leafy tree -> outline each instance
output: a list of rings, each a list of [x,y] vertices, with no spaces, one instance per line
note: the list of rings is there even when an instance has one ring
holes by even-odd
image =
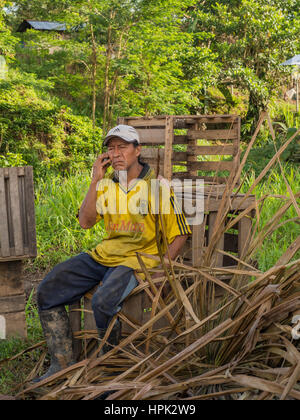
[[[2,6],[2,8],[0,8],[0,55],[4,55],[6,59],[7,62],[13,61],[14,57],[16,43],[19,41],[12,34],[10,29],[7,25],[6,21],[5,20],[5,10]],[[9,7],[13,4],[7,1],[6,6]]]
[[[180,113],[200,110],[202,98],[200,94],[204,85],[215,80],[216,66],[211,57],[212,53],[209,48],[196,45],[195,40],[200,34],[182,31],[182,24],[185,18],[185,10],[192,2],[188,0],[161,0],[157,1],[139,0],[108,0],[102,1],[78,0],[59,2],[46,0],[36,1],[17,1],[19,7],[15,13],[14,19],[20,21],[24,18],[53,20],[67,23],[67,34],[63,37],[56,33],[39,33],[35,31],[29,31],[21,36],[27,48],[19,51],[19,64],[25,72],[34,71],[39,77],[55,83],[55,93],[70,101],[79,112],[90,112],[95,126],[96,117],[102,120],[104,131],[113,124],[117,115],[133,114]]]
[[[237,0],[233,1],[221,0],[217,2],[207,0],[200,2],[189,10],[190,16],[188,26],[190,30],[206,31],[211,34],[210,47],[217,55],[217,59],[222,69],[219,74],[219,83],[225,87],[232,84],[239,88],[248,91],[249,97],[249,105],[246,120],[248,125],[244,126],[250,133],[255,127],[261,110],[266,107],[271,97],[283,81],[284,75],[290,71],[279,65],[288,58],[294,55],[299,47],[299,33],[300,27],[299,0],[287,0],[283,2],[279,0]]]

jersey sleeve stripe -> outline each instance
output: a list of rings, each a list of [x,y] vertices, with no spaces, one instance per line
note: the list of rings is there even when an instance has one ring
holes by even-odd
[[[179,211],[178,207],[177,207],[173,197],[170,197],[171,203],[173,208],[176,215],[178,225],[180,229],[182,235],[185,235],[189,233],[187,232],[186,231],[182,218],[182,216],[180,212]],[[176,210],[175,212],[175,208],[176,206]]]
[[[190,234],[189,233],[189,229],[186,223],[184,215],[182,214],[175,200],[174,201],[174,197],[171,197],[176,208],[181,221],[182,227],[186,235]]]

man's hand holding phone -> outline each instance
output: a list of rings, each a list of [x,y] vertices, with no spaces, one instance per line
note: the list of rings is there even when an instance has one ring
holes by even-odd
[[[92,182],[97,182],[103,179],[105,175],[106,171],[111,164],[111,161],[109,157],[108,153],[104,153],[100,155],[99,155],[93,166],[92,175]]]

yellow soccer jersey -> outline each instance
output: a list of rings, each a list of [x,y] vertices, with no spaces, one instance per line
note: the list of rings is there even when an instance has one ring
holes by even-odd
[[[180,211],[173,192],[167,187],[161,184],[160,200],[157,200],[157,182],[154,173],[146,163],[144,167],[139,177],[130,187],[128,191],[116,177],[116,174],[112,174],[98,183],[97,190],[97,222],[104,218],[104,224],[108,235],[96,248],[88,252],[95,260],[105,266],[112,267],[123,265],[135,269],[141,269],[136,254],[140,252],[158,256],[155,225],[156,213],[161,212],[168,243],[172,243],[176,236],[192,234],[184,216]],[[147,269],[157,266],[159,262],[142,256]],[[163,247],[163,252],[167,251]]]

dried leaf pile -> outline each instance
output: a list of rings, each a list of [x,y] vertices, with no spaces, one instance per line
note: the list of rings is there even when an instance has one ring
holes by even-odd
[[[283,214],[293,205],[300,221],[299,194],[295,196],[288,185],[289,197],[282,198],[282,206],[263,229],[258,229],[260,207],[265,197],[256,202],[255,206],[245,210],[236,217],[242,217],[256,210],[256,223],[249,235],[249,245],[235,268],[215,268],[212,259],[221,235],[238,220],[226,220],[232,195],[238,192],[235,188],[252,145],[263,122],[269,115],[263,114],[238,172],[231,175],[224,190],[213,234],[214,239],[205,250],[202,267],[192,267],[184,264],[183,260],[174,262],[160,256],[165,272],[161,278],[153,278],[154,271],[148,272],[143,262],[143,254],[137,255],[145,278],[133,293],[137,293],[144,289],[152,301],[151,318],[143,325],[138,325],[120,312],[121,321],[132,328],[132,333],[123,336],[119,346],[104,355],[99,356],[102,345],[97,339],[96,331],[83,331],[76,334],[77,338],[89,344],[78,363],[35,385],[25,384],[19,394],[21,398],[88,400],[99,398],[139,400],[164,399],[194,400],[211,399],[300,399],[300,331],[296,323],[300,318],[300,259],[292,261],[300,247],[300,237],[292,244],[273,267],[266,272],[258,271],[253,261],[253,257],[265,239],[277,229]],[[291,137],[276,154],[248,191],[247,198],[293,139]],[[32,378],[40,368],[44,360],[44,354],[38,366],[28,379]],[[164,326],[157,329],[154,324],[164,318]],[[170,287],[168,295],[162,292],[167,283]],[[107,332],[107,337],[114,323],[114,318]],[[114,391],[110,395],[104,394],[108,391]],[[157,230],[160,221],[158,217]]]

